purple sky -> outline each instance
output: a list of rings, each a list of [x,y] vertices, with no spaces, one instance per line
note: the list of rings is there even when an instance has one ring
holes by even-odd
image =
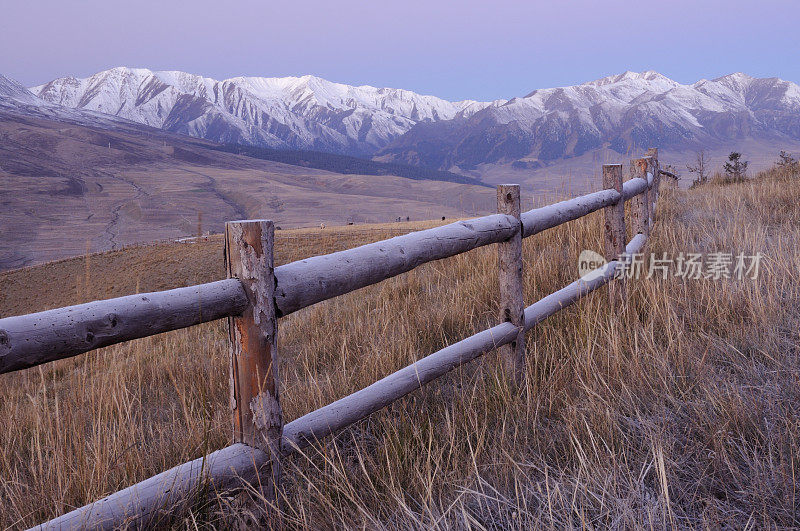
[[[759,77],[776,76],[800,83],[800,0],[706,1],[663,0],[658,2],[602,0],[500,1],[463,0],[459,2],[404,0],[392,1],[311,0],[221,1],[62,1],[2,0],[0,7],[0,73],[31,86],[65,75],[85,76],[117,65],[182,70],[218,78],[246,75],[279,76],[313,74],[338,82],[405,88],[450,99],[494,99],[523,95],[536,88],[574,84],[627,70],[655,70],[684,83],[740,71]]]

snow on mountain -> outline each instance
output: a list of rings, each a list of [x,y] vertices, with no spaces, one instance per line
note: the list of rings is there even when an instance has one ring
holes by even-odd
[[[44,103],[26,88],[17,82],[0,74],[0,106],[5,106],[7,107],[23,105],[38,105]]]
[[[404,90],[340,84],[312,76],[275,78],[263,77],[237,77],[222,81],[178,71],[154,71],[119,67],[83,79],[61,78],[30,90],[46,102],[105,113],[166,130],[217,141],[296,149],[312,149],[357,155],[438,168],[471,168],[484,163],[518,163],[539,165],[606,146],[621,153],[643,146],[685,149],[745,138],[774,139],[783,138],[800,139],[800,86],[777,78],[758,79],[740,73],[684,85],[654,71],[627,72],[577,85],[535,90],[523,97],[488,102],[468,101],[453,102]]]
[[[242,143],[282,148],[315,149],[369,155],[420,122],[445,120],[469,116],[493,103],[470,101],[451,102],[431,96],[423,96],[407,90],[344,85],[312,76],[276,78],[256,77],[238,77],[221,81],[177,71],[157,71],[119,67],[83,79],[63,78],[30,89],[39,97],[49,102],[111,114],[156,127],[222,142]]]
[[[540,165],[556,159],[574,156],[605,146],[624,153],[635,147],[654,145],[671,148],[684,148],[723,142],[746,137],[800,139],[800,86],[776,78],[758,79],[739,73],[712,80],[702,80],[690,85],[681,84],[653,71],[640,72],[627,72],[574,86],[536,90],[522,98],[514,98],[501,105],[489,106],[454,124],[439,123],[425,127],[417,126],[381,150],[378,155],[381,159],[446,168],[454,167],[471,168],[483,163],[523,161],[527,164]],[[429,139],[437,136],[444,139],[433,153],[429,147]]]
[[[10,116],[20,117],[21,116],[39,118],[108,129],[131,129],[140,130],[145,129],[140,124],[105,113],[73,108],[45,101],[17,82],[0,74],[0,119]]]

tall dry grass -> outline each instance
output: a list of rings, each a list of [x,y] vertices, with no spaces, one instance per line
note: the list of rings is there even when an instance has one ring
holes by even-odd
[[[648,254],[726,251],[765,254],[758,280],[643,279],[631,282],[629,304],[621,314],[611,312],[601,291],[543,323],[529,334],[528,379],[522,393],[512,392],[501,377],[493,354],[445,377],[285,463],[282,523],[288,528],[483,528],[790,527],[798,525],[797,449],[800,436],[800,398],[798,350],[800,187],[769,173],[747,183],[664,192]],[[223,322],[208,325],[111,347],[70,360],[2,377],[0,391],[0,528],[29,526],[228,443],[226,336]],[[307,309],[279,321],[280,371],[285,418],[289,420],[356,390],[448,344],[495,323],[497,303],[496,249],[486,248],[422,267],[402,276]],[[525,240],[526,301],[531,302],[575,280],[578,253],[584,248],[601,249],[601,218],[599,213]],[[217,498],[172,522],[174,528],[225,527],[249,522],[224,499]],[[292,260],[290,247],[277,253]]]

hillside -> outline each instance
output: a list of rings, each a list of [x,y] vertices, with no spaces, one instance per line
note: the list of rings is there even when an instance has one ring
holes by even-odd
[[[304,150],[283,150],[237,144],[227,144],[214,148],[223,151],[271,161],[346,174],[377,175],[389,175],[419,180],[435,180],[492,187],[478,179],[451,172],[410,165],[384,162],[332,153]]]
[[[222,230],[224,220],[268,217],[284,228],[306,226],[391,221],[398,218],[427,219],[444,216],[450,218],[494,210],[494,192],[486,187],[381,175],[345,175],[307,167],[279,163],[225,152],[218,144],[167,133],[109,117],[100,125],[86,125],[86,114],[63,114],[63,108],[38,107],[8,108],[0,105],[0,227],[0,270],[96,251],[111,249],[138,242],[178,238]]]
[[[526,392],[515,393],[506,387],[492,355],[416,392],[300,456],[285,460],[282,524],[290,528],[687,528],[797,528],[798,409],[800,272],[800,190],[795,177],[772,172],[738,185],[711,184],[688,191],[666,189],[660,200],[657,224],[645,251],[656,256],[724,252],[764,255],[758,278],[684,278],[673,273],[631,280],[629,306],[619,314],[610,313],[604,292],[598,292],[543,323],[529,334]],[[0,527],[30,526],[229,442],[227,329],[222,321],[115,346],[32,370],[0,376],[0,420],[14,419],[0,433],[0,494],[5,501]],[[278,341],[282,407],[287,421],[360,388],[422,356],[497,322],[497,250],[490,247],[439,262],[280,319]],[[25,294],[24,311],[84,300],[71,278],[89,278],[90,297],[131,293],[138,287],[194,282],[221,274],[220,241],[191,245],[172,244],[146,252],[126,250],[75,260],[0,275],[0,294],[14,286]],[[602,216],[600,212],[525,240],[525,300],[530,303],[576,279],[579,251],[602,248]],[[301,241],[279,232],[277,250],[279,263],[384,237],[393,224],[375,229],[304,230]],[[217,498],[172,524],[174,528],[246,525],[247,518],[228,498]]]

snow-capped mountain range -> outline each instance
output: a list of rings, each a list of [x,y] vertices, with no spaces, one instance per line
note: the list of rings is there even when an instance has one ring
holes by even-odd
[[[674,150],[709,149],[747,138],[755,138],[779,141],[800,139],[800,86],[777,78],[757,79],[738,73],[711,80],[702,80],[690,85],[681,84],[653,71],[638,73],[628,72],[575,86],[536,90],[526,96],[512,99],[503,104],[486,108],[470,116],[445,123],[419,124],[380,152],[382,160],[403,161],[435,167],[473,168],[481,163],[516,162],[534,168],[555,160],[576,156],[605,146],[624,154],[652,145]]]
[[[491,102],[465,101],[453,102],[404,90],[339,84],[311,76],[279,78],[241,77],[221,81],[182,72],[156,72],[144,69],[114,68],[83,79],[65,77],[30,89],[34,95],[49,103],[110,114],[161,129],[222,142],[346,153],[444,169],[459,168],[468,169],[484,163],[514,163],[535,166],[607,146],[621,153],[646,146],[679,149],[706,147],[744,138],[800,140],[800,86],[777,78],[756,79],[740,73],[684,85],[653,71],[629,72],[574,86],[536,90],[525,96]]]
[[[352,154],[370,155],[420,122],[466,117],[492,104],[473,101],[450,102],[436,97],[420,95],[407,90],[343,85],[312,76],[276,78],[258,77],[239,77],[221,81],[179,71],[155,71],[119,67],[101,72],[87,78],[60,78],[30,90],[47,102],[108,113],[155,127],[225,143],[239,143],[280,148],[311,149]]]

